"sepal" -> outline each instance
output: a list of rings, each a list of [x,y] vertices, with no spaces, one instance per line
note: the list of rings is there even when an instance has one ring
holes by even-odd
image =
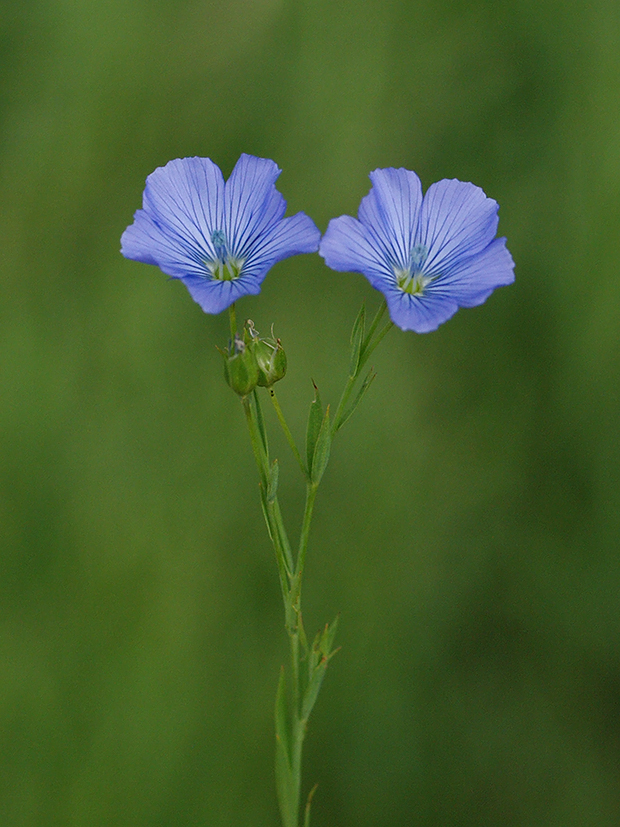
[[[268,388],[284,377],[287,369],[287,358],[280,339],[275,338],[272,325],[271,337],[261,338],[252,321],[248,319],[244,335],[250,340],[258,364],[259,374],[257,385]]]
[[[220,350],[224,363],[224,375],[227,382],[234,392],[242,397],[246,397],[256,387],[259,376],[259,368],[252,347],[247,345],[241,337],[235,335],[234,341],[227,350]]]

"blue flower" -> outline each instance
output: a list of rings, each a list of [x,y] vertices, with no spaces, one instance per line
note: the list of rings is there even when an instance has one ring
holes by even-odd
[[[333,270],[361,272],[376,289],[384,294],[392,321],[403,329],[422,333],[434,330],[453,315],[459,307],[470,307],[482,304],[496,287],[512,283],[514,263],[503,238],[496,238],[498,205],[477,186],[456,180],[443,180],[430,186],[424,198],[419,178],[414,172],[403,169],[376,169],[370,176],[373,186],[361,202],[357,220],[348,215],[331,220],[321,243],[319,253]]]
[[[268,271],[276,262],[295,254],[316,252],[321,234],[311,219],[302,212],[284,219],[286,203],[274,184],[281,171],[274,161],[242,154],[226,184],[219,168],[208,158],[193,157],[173,160],[147,177],[143,198],[143,208],[135,213],[134,222],[121,236],[121,253],[128,258],[157,266],[168,275],[183,282],[196,302],[208,313],[219,313],[243,295],[259,293],[261,284]]]

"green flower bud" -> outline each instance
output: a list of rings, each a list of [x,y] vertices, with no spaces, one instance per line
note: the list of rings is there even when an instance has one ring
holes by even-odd
[[[259,377],[259,367],[254,352],[254,345],[247,345],[239,336],[235,336],[235,340],[232,349],[232,353],[228,351],[221,351],[224,361],[224,372],[225,378],[230,387],[241,397],[245,397],[256,387]]]
[[[272,325],[271,338],[261,338],[252,320],[247,319],[244,331],[244,341],[252,347],[257,361],[259,372],[258,385],[268,388],[284,377],[287,369],[287,361],[285,352],[279,339],[275,339]]]
[[[255,343],[254,350],[259,370],[258,381],[258,385],[264,387],[270,387],[276,382],[283,378],[287,369],[287,360],[285,352],[279,339],[274,342],[262,339]]]

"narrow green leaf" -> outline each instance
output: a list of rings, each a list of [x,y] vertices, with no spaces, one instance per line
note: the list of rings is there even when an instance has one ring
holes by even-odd
[[[311,803],[315,793],[318,787],[318,783],[312,787],[309,793],[306,804],[305,809],[304,823],[304,827],[310,827],[310,819]]]
[[[279,476],[279,467],[278,460],[275,458],[270,470],[267,493],[267,502],[273,503],[277,495],[278,482]]]
[[[377,374],[371,369],[364,380],[360,388],[354,401],[348,410],[343,415],[338,426],[338,430],[345,424],[356,409],[369,388],[376,377]]]
[[[333,643],[338,624],[338,616],[331,625],[326,624],[325,628],[317,634],[314,640],[312,650],[309,656],[309,676],[308,685],[302,699],[301,714],[301,719],[307,721],[312,711],[322,684],[329,661],[338,650],[332,650]]]
[[[336,616],[331,625],[327,624],[321,635],[319,647],[320,647],[320,651],[325,657],[330,658],[334,653],[332,650],[333,644],[339,621],[339,616]]]
[[[312,484],[317,486],[321,479],[329,460],[332,436],[330,424],[330,411],[328,405],[317,437],[314,452],[310,474]]]
[[[267,501],[264,489],[262,484],[259,485],[260,491],[260,500],[263,513],[269,536],[272,543],[274,542],[274,538],[272,533],[267,507]]]
[[[309,718],[315,703],[328,665],[328,659],[323,657],[314,671],[312,677],[304,694],[301,707],[301,720],[306,722]]]
[[[310,682],[321,657],[320,648],[320,643],[323,632],[319,630],[314,639],[312,645],[308,653],[308,682]]]
[[[349,374],[352,378],[356,376],[360,359],[362,343],[364,339],[365,323],[365,305],[363,304],[354,323],[352,330],[350,340],[351,346],[351,350]]]
[[[314,453],[317,440],[323,418],[323,410],[320,395],[317,387],[314,385],[315,396],[310,406],[307,429],[306,444],[306,452],[308,471],[309,475],[311,473]]]

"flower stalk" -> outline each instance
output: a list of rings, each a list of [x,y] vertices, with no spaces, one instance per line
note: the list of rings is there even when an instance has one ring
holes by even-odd
[[[319,693],[328,664],[337,650],[333,646],[337,623],[327,624],[309,644],[304,628],[301,605],[303,577],[317,492],[329,461],[333,437],[358,405],[374,377],[373,371],[365,378],[352,404],[350,398],[368,358],[392,325],[391,321],[376,334],[386,307],[383,303],[365,335],[365,311],[363,307],[356,320],[351,337],[351,367],[333,422],[328,405],[324,411],[317,387],[310,408],[306,441],[306,462],[303,460],[272,386],[267,388],[279,423],[306,482],[306,497],[296,552],[293,556],[278,501],[279,464],[270,458],[266,430],[257,387],[244,395],[240,394],[259,477],[259,492],[268,533],[274,548],[283,601],[285,627],[289,638],[290,664],[288,671],[282,667],[276,699],[275,719],[276,735],[276,786],[283,827],[300,827],[303,745],[310,716]],[[252,323],[248,322],[243,336],[249,349],[259,340]],[[310,807],[316,786],[309,793],[303,813],[303,827],[310,826]],[[229,311],[231,331],[235,323],[232,306]]]

